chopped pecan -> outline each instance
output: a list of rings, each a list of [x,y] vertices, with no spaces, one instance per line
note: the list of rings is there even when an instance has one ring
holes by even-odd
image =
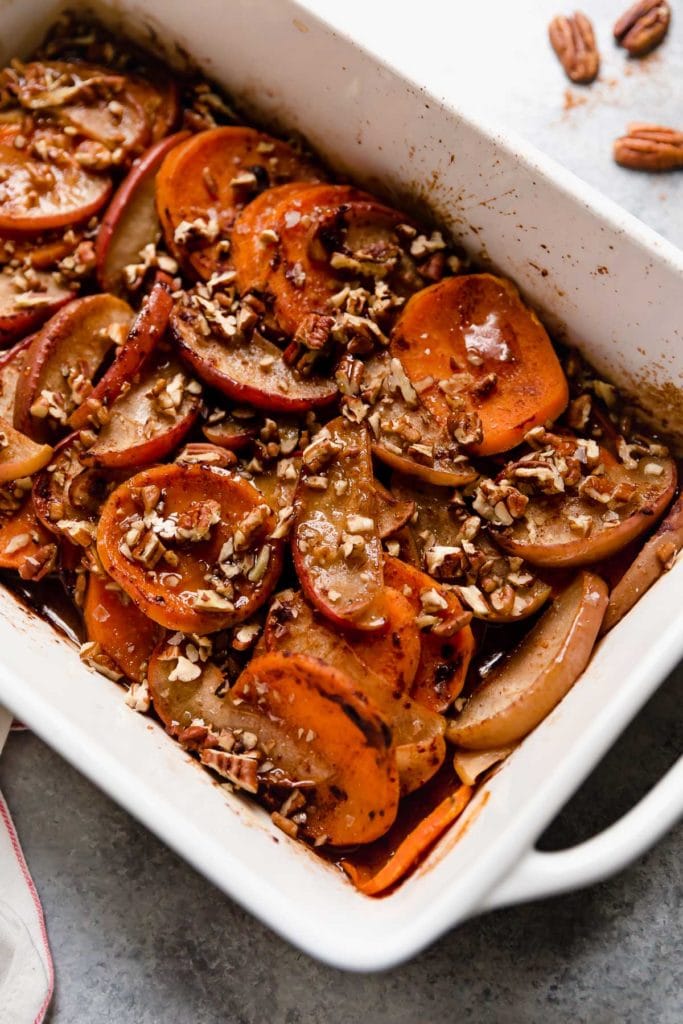
[[[312,313],[305,316],[300,322],[297,328],[294,340],[305,348],[313,350],[320,350],[327,344],[334,322],[334,317],[324,314]]]
[[[252,756],[233,754],[221,751],[203,748],[200,752],[200,759],[203,764],[209,767],[238,787],[254,794],[258,792],[258,761]]]
[[[683,132],[663,126],[636,123],[628,126],[627,134],[617,139],[614,144],[613,153],[615,161],[622,166],[630,169],[649,171],[668,171],[683,168]]]
[[[615,23],[613,31],[616,42],[626,49],[631,56],[640,57],[652,50],[661,43],[667,33],[670,21],[671,13],[667,0],[638,0]]]
[[[568,77],[575,83],[588,84],[596,78],[599,69],[600,59],[591,22],[582,12],[576,12],[571,16],[556,16],[549,25],[549,40]]]

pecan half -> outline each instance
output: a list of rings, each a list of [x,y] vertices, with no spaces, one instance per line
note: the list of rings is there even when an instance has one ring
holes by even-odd
[[[615,22],[613,32],[616,42],[626,49],[631,56],[641,57],[659,45],[667,34],[671,16],[670,6],[667,0],[639,0]]]
[[[556,16],[549,25],[549,40],[568,77],[575,83],[588,84],[595,79],[599,71],[600,59],[591,22],[582,12],[576,12],[571,16]]]
[[[629,125],[626,134],[615,141],[613,151],[615,161],[622,166],[635,170],[654,171],[669,171],[683,168],[683,132],[668,127],[638,123]]]

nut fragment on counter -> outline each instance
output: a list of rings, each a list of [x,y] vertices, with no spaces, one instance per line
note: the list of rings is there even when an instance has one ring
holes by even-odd
[[[656,171],[667,171],[683,169],[683,132],[669,127],[648,124],[636,123],[628,126],[627,134],[615,140],[613,152],[615,161],[620,165],[633,170]]]
[[[582,13],[576,12],[571,16],[558,15],[551,22],[548,30],[550,42],[568,77],[577,84],[590,84],[597,76],[600,64],[600,59],[591,21]]]
[[[671,10],[667,0],[638,0],[616,22],[613,29],[614,38],[618,44],[628,51],[629,55],[635,57],[643,56],[658,46],[666,36],[670,24]]]

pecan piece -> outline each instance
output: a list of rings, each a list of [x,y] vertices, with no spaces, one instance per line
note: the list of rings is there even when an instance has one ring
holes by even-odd
[[[615,141],[613,151],[615,161],[622,166],[635,170],[654,171],[669,171],[683,168],[683,132],[668,127],[636,123],[629,125],[626,134]]]
[[[549,25],[549,40],[568,77],[575,83],[588,84],[596,78],[600,64],[600,59],[591,22],[582,12],[576,12],[571,16],[556,16]]]
[[[616,42],[626,49],[631,56],[641,57],[659,45],[667,34],[671,13],[667,0],[638,0],[615,23],[613,31]]]

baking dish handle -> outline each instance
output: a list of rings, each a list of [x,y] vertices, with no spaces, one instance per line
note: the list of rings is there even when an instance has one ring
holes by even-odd
[[[683,757],[681,757],[646,795],[626,815],[602,832],[588,840],[566,850],[555,852],[542,852],[532,848],[487,897],[484,902],[484,909],[493,909],[573,890],[596,883],[619,871],[651,847],[683,815]]]
[[[1,753],[5,744],[13,719],[12,714],[0,706],[0,753]]]

